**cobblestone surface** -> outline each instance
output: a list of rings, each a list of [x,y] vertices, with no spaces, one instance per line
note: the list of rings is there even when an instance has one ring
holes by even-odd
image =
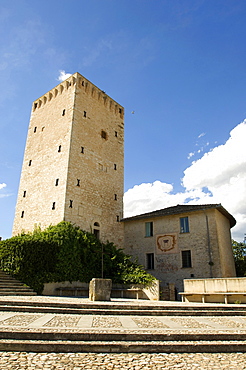
[[[149,318],[142,317],[138,318],[134,317],[133,320],[138,326],[138,327],[143,328],[168,328],[169,326],[165,324],[158,320],[159,319],[149,317]]]
[[[242,328],[246,329],[246,322],[244,318],[241,318],[242,321],[245,321],[240,323],[235,321],[231,318],[221,317],[213,317],[209,316],[206,318],[212,322],[213,322],[222,326],[225,326],[229,328]]]
[[[79,332],[83,333],[97,331],[101,333],[112,331],[137,333],[141,332],[152,333],[176,333],[193,332],[230,333],[234,332],[241,333],[246,333],[246,316],[229,317],[223,316],[195,316],[182,316],[152,317],[146,316],[142,317],[130,316],[116,316],[82,315],[56,314],[43,314],[13,312],[9,313],[5,311],[0,313],[0,327],[2,332],[14,330],[14,332],[34,330],[38,332],[67,332],[74,333]],[[146,353],[137,354],[132,353],[52,353],[0,352],[0,369],[25,369],[32,370],[36,369],[53,370],[75,370],[86,369],[94,370],[98,369],[103,370],[163,370],[175,369],[196,370],[246,370],[246,353],[159,353],[150,354]],[[86,302],[82,299],[55,297],[41,297],[35,296],[27,299],[34,302]],[[160,306],[177,305],[177,302],[160,302]],[[155,302],[140,302],[135,301],[134,304],[143,305],[147,304],[155,306]],[[12,300],[11,296],[0,299],[5,301]],[[18,301],[26,301],[24,297],[18,297]],[[123,302],[126,307],[132,302]],[[100,302],[100,307],[105,304]]]
[[[76,315],[56,315],[56,316],[46,323],[44,326],[51,327],[76,327],[80,319],[80,316]]]
[[[23,314],[18,314],[10,318],[4,320],[0,322],[0,325],[13,326],[25,326],[38,319],[42,315],[32,314],[27,314],[21,315]]]
[[[203,323],[199,322],[199,319],[195,319],[192,317],[171,317],[171,320],[183,326],[183,327],[190,328],[197,328],[206,329],[211,328],[211,326]]]
[[[26,369],[30,370],[34,369],[57,370],[78,370],[82,369],[101,370],[114,370],[119,369],[142,370],[182,369],[191,370],[196,370],[200,369],[205,370],[215,370],[219,369],[228,370],[246,370],[246,353],[238,353],[228,354],[222,353],[210,354],[206,353],[190,354],[112,354],[100,354],[90,353],[86,354],[74,353],[59,353],[61,354],[50,353],[0,352],[0,369]]]
[[[116,327],[120,327],[123,325],[117,317],[106,317],[98,316],[93,318],[92,326],[95,327],[104,327],[109,328]]]
[[[129,325],[125,327],[122,323],[122,316],[94,315],[88,315],[92,319],[88,321],[85,316],[68,314],[51,314],[21,313],[13,312],[11,317],[4,318],[5,313],[0,311],[0,326],[1,330],[6,327],[14,327],[17,331],[21,327],[34,326],[38,329],[52,328],[53,331],[60,328],[70,328],[70,331],[75,330],[99,328],[112,329],[129,329]],[[164,329],[172,331],[184,331],[203,330],[212,332],[213,330],[220,331],[218,330],[225,331],[226,330],[231,331],[235,329],[245,332],[246,328],[246,320],[244,316],[237,316],[234,318],[230,316],[195,316],[184,316],[180,317],[176,316],[161,317],[143,316],[138,317],[129,315],[127,323],[135,323],[135,327],[141,329],[150,329],[158,331],[159,330]],[[176,323],[175,330],[171,323]],[[130,328],[134,331],[134,326]]]

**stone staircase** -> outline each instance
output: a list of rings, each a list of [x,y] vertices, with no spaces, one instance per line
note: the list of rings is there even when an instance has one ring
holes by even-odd
[[[12,277],[6,273],[4,271],[0,270],[0,296],[31,296],[36,295],[36,292],[35,292],[29,287]]]
[[[0,311],[7,311],[37,313],[70,314],[85,315],[115,315],[120,316],[124,315],[137,316],[211,316],[246,316],[246,305],[202,304],[184,304],[180,302],[166,305],[162,303],[146,301],[134,300],[123,302],[116,300],[112,302],[92,302],[85,299],[83,300],[75,298],[67,302],[63,300],[52,299],[48,301],[40,296],[38,300],[25,300],[11,299],[5,300],[0,298]]]
[[[0,351],[7,351],[73,353],[83,352],[106,353],[198,353],[235,352],[246,352],[246,305],[186,304],[187,303],[165,302],[133,301],[91,302],[85,299],[74,298],[67,299],[56,297],[35,296],[27,300],[23,297],[0,297]],[[151,326],[147,327],[131,326],[131,319],[139,322],[149,320]],[[97,327],[92,325],[93,319],[108,320],[109,325]],[[202,328],[201,325],[209,321],[211,317],[215,319],[211,321],[212,327]],[[192,322],[196,321],[200,326],[184,326],[188,321]],[[160,327],[153,325],[153,319],[164,324]],[[231,326],[234,318],[234,323],[242,323],[237,327]],[[81,324],[73,324],[76,317]],[[228,326],[221,324],[221,320],[227,322]],[[115,321],[122,322],[119,326],[115,325]],[[172,321],[172,326],[164,326]],[[179,320],[179,324],[175,321],[175,317]]]

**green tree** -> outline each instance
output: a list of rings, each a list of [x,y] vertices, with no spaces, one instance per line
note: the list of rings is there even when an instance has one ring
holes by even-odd
[[[232,240],[232,247],[234,256],[236,271],[238,277],[242,277],[246,276],[246,246],[244,243],[235,241],[236,240]]]
[[[103,251],[103,276],[106,278],[111,278],[114,283],[147,284],[156,279],[144,270],[143,266],[131,261],[131,256],[127,255],[120,249],[110,242],[102,243],[92,234],[84,231],[68,222],[63,221],[42,231],[38,228],[32,233],[22,234],[0,242],[0,267],[4,270],[15,276],[39,293],[43,291],[43,284],[48,282],[75,281],[88,282],[93,278],[98,278],[102,277],[102,249]]]

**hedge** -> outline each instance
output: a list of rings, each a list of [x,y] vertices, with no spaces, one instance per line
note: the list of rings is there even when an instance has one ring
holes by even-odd
[[[98,278],[102,277],[102,250],[103,252],[103,277],[112,279],[113,283],[138,284],[147,285],[156,279],[144,270],[143,266],[139,265],[135,262],[131,261],[131,256],[127,255],[120,249],[110,242],[104,243],[100,242],[93,234],[84,231],[68,222],[63,221],[55,226],[50,226],[46,230],[42,231],[37,227],[33,233],[23,233],[6,240],[0,241],[0,263],[1,269],[9,273],[34,289],[37,293],[41,294],[45,283],[51,282],[74,281],[88,282],[93,278]]]

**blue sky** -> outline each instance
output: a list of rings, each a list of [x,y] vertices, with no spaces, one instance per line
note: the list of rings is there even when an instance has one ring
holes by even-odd
[[[125,107],[125,216],[184,203],[221,203],[237,220],[237,226],[232,229],[233,237],[239,241],[243,240],[246,229],[246,156],[245,152],[246,130],[246,66],[246,2],[241,0],[45,0],[41,2],[36,0],[0,0],[0,74],[2,87],[0,91],[0,235],[4,238],[10,237],[32,102],[58,84],[61,71],[72,73],[79,72]]]

